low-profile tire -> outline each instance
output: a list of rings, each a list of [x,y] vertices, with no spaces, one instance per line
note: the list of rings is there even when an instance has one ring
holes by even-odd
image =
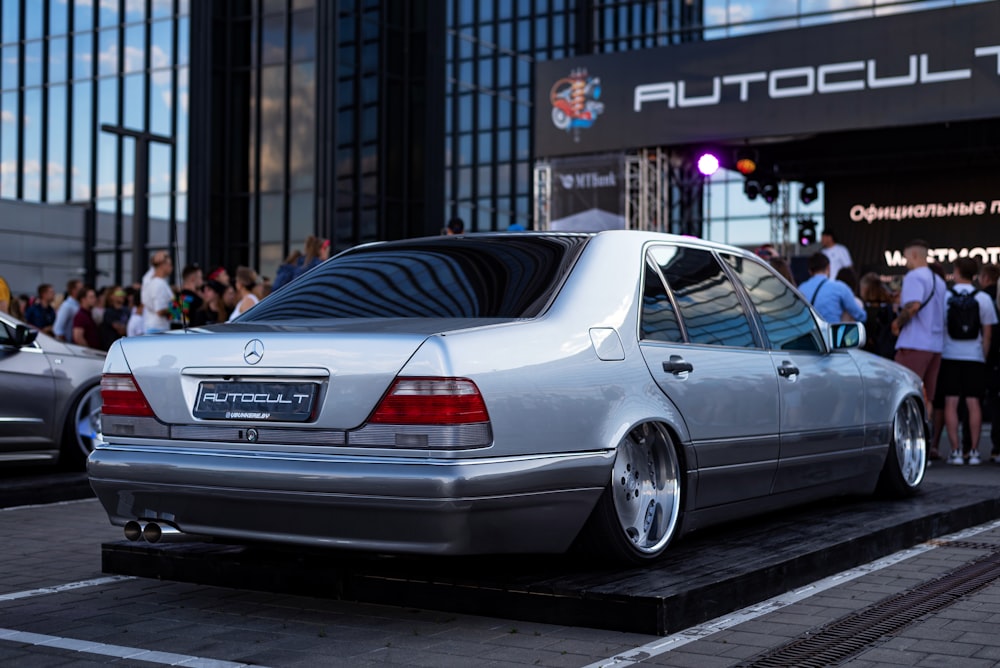
[[[618,446],[610,481],[588,521],[579,544],[580,549],[589,557],[621,564],[640,565],[654,561],[662,555],[674,537],[680,524],[682,497],[682,471],[677,450],[666,428],[652,423],[645,423],[631,430]]]
[[[923,479],[927,460],[926,422],[915,398],[909,396],[898,408],[893,420],[890,446],[879,478],[877,490],[882,496],[903,497],[914,495]]]
[[[99,385],[94,385],[82,393],[68,413],[64,427],[60,463],[63,468],[71,470],[84,470],[88,456],[98,442],[103,442],[103,434],[101,428],[101,412],[102,402]]]

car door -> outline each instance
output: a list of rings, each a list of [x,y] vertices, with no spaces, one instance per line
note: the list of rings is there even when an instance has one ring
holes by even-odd
[[[781,450],[774,492],[790,491],[838,481],[857,475],[864,438],[863,384],[858,367],[847,351],[827,351],[818,325],[809,306],[794,289],[763,264],[742,256],[724,254],[723,258],[736,274],[746,289],[768,341],[772,362],[779,378]]]
[[[43,450],[52,448],[50,433],[53,419],[54,383],[49,363],[41,348],[35,343],[19,347],[14,341],[14,325],[9,321],[0,319],[0,461],[4,452],[22,451],[36,449]]]
[[[640,330],[640,348],[650,372],[661,390],[677,406],[688,429],[697,460],[698,478],[695,507],[706,507],[769,495],[776,470],[779,451],[778,380],[769,354],[760,344],[736,289],[713,254],[708,250],[682,246],[656,245],[647,249]]]

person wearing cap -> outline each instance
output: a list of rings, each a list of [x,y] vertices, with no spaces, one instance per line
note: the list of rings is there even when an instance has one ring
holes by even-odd
[[[221,266],[219,266],[208,275],[208,279],[212,280],[227,286],[230,285],[230,278],[225,268]]]

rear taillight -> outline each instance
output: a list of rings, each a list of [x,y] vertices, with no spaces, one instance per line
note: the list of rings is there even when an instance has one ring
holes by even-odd
[[[369,422],[387,424],[451,425],[488,422],[489,418],[484,401],[477,387],[471,380],[459,378],[398,378],[376,409]]]
[[[102,413],[106,415],[139,416],[154,416],[153,410],[130,374],[104,374],[101,381]]]

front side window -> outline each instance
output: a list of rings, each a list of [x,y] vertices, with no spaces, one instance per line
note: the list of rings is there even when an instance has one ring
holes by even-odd
[[[257,322],[325,318],[528,318],[537,316],[552,300],[588,237],[578,236],[539,237],[431,238],[407,243],[378,244],[352,249],[324,263],[266,299],[238,320],[244,322]]]
[[[794,289],[768,268],[755,261],[732,255],[723,255],[724,259],[733,269],[746,289],[753,305],[760,317],[766,335],[772,348],[779,350],[823,351],[822,337],[807,305]]]
[[[706,250],[673,246],[653,246],[649,251],[650,256],[659,268],[675,298],[685,328],[691,343],[748,348],[757,347],[750,321],[734,285],[712,253]]]

